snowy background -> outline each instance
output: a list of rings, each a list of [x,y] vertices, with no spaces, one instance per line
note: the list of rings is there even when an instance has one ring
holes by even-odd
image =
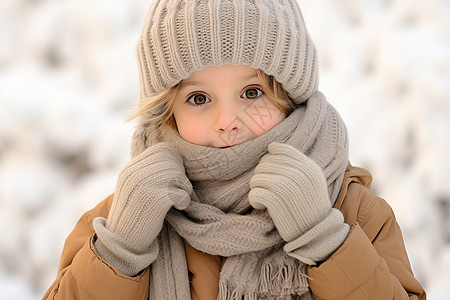
[[[150,1],[64,0],[0,0],[0,299],[40,299],[55,277],[64,240],[82,213],[113,192],[117,174],[128,159],[132,125],[124,121],[137,100],[139,82],[135,56],[136,43]],[[300,2],[308,27],[319,52],[321,79],[320,88],[341,113],[349,128],[352,163],[369,169],[374,176],[373,189],[391,204],[401,226],[414,271],[432,299],[447,299],[450,292],[450,100],[450,0],[305,0]]]

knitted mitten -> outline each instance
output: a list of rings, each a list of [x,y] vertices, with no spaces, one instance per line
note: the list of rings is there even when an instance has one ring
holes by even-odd
[[[190,203],[190,195],[192,191],[192,185],[186,176],[181,155],[166,143],[159,143],[149,148],[129,162],[119,174],[112,206],[107,219],[101,218],[96,218],[93,225],[98,238],[95,242],[95,246],[101,257],[110,263],[125,275],[134,276],[144,269],[154,261],[158,253],[158,246],[155,240],[162,228],[164,219],[167,213],[172,206],[178,209],[186,209]]]
[[[349,226],[343,222],[343,217],[340,211],[331,207],[327,189],[327,185],[323,171],[317,164],[301,152],[290,146],[273,142],[268,148],[269,153],[264,156],[256,168],[250,183],[251,189],[249,196],[249,202],[255,209],[267,209],[280,235],[288,243],[283,247],[287,254],[307,264],[312,265],[324,260],[342,244],[349,232]]]

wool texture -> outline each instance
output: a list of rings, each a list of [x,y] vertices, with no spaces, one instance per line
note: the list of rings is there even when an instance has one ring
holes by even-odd
[[[306,29],[301,12],[296,0],[263,1],[259,0],[204,0],[200,1],[180,0],[155,0],[151,7],[138,43],[137,54],[141,83],[140,98],[144,99],[173,87],[194,72],[209,66],[217,66],[225,64],[246,65],[263,70],[266,74],[274,76],[296,103],[303,103],[317,90],[318,82],[316,49]]]
[[[134,276],[153,262],[158,254],[158,247],[154,240],[161,230],[166,214],[173,205],[177,209],[185,209],[191,202],[192,185],[186,176],[181,156],[168,143],[157,143],[134,158],[123,168],[118,177],[113,203],[107,219],[98,217],[94,220],[93,225],[97,235],[95,246],[100,255],[125,275]]]
[[[219,286],[219,299],[306,299],[310,297],[307,280],[305,275],[306,263],[315,264],[314,260],[330,254],[343,240],[347,232],[339,211],[331,210],[311,230],[287,243],[283,240],[267,210],[253,209],[249,203],[250,181],[262,157],[268,153],[269,144],[280,143],[289,145],[305,155],[321,168],[326,183],[324,189],[331,208],[339,192],[348,158],[348,145],[345,125],[338,114],[321,93],[317,92],[305,104],[300,106],[284,120],[265,134],[254,139],[227,149],[220,149],[193,145],[184,140],[176,133],[166,135],[165,141],[173,146],[180,154],[183,160],[187,175],[194,188],[191,205],[183,212],[171,208],[166,217],[166,222],[158,238],[160,252],[156,260],[151,264],[150,289],[152,299],[190,299],[186,291],[188,284],[188,273],[183,271],[186,265],[183,238],[195,248],[207,253],[227,257],[221,272]],[[321,240],[322,234],[331,230],[331,233]],[[291,205],[299,205],[292,201]]]
[[[155,242],[160,253],[151,265],[150,299],[190,299],[188,275],[183,239],[195,248],[208,253],[227,257],[221,272],[219,286],[219,299],[311,299],[305,274],[306,263],[313,263],[328,253],[342,238],[342,222],[333,210],[321,214],[308,225],[309,229],[278,231],[268,210],[253,209],[249,201],[250,181],[260,160],[267,154],[269,145],[273,143],[288,144],[320,166],[326,184],[321,184],[321,197],[333,204],[340,190],[348,155],[346,130],[341,118],[318,90],[317,55],[296,0],[154,0],[138,43],[137,54],[141,82],[140,101],[144,103],[187,78],[194,72],[209,66],[219,66],[224,64],[247,65],[274,77],[288,94],[297,108],[287,118],[262,136],[227,149],[220,149],[197,146],[184,141],[177,133],[164,129],[161,137],[148,129],[145,117],[162,113],[160,105],[142,115],[136,127],[132,143],[132,156],[136,157],[159,142],[166,142],[174,147],[181,155],[187,175],[194,188],[189,207],[183,211],[172,209],[168,212],[162,229]],[[339,237],[332,241],[323,232],[334,232]],[[290,205],[297,205],[291,198]],[[288,237],[284,241],[280,234]]]
[[[327,191],[326,181],[321,168],[313,161],[293,147],[286,144],[273,143],[268,146],[269,153],[263,156],[255,170],[250,182],[249,202],[256,209],[267,209],[280,235],[287,244],[283,247],[287,254],[309,265],[315,265],[317,261],[324,261],[329,254],[339,247],[349,232],[349,225],[344,223],[342,214],[331,206]],[[302,252],[290,253],[298,249]]]

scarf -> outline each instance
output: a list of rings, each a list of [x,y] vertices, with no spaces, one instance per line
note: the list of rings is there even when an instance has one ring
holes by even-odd
[[[191,205],[183,212],[172,208],[168,213],[162,230],[158,237],[159,253],[155,262],[151,265],[150,284],[150,299],[190,299],[190,291],[183,239],[196,249],[212,255],[227,257],[220,274],[218,299],[312,299],[306,276],[306,265],[295,259],[286,255],[282,248],[284,244],[266,210],[253,210],[248,201],[249,183],[254,170],[262,156],[267,153],[267,146],[273,142],[284,143],[294,147],[316,162],[322,169],[327,180],[329,197],[333,206],[339,193],[348,159],[348,142],[346,128],[340,116],[320,92],[316,92],[308,101],[298,107],[285,119],[266,133],[256,138],[230,148],[223,149],[199,146],[185,141],[177,134],[166,134],[164,140],[173,145],[182,156],[187,175],[194,187]],[[146,148],[145,141],[153,141],[144,129],[139,133],[138,128],[134,138],[134,154]]]

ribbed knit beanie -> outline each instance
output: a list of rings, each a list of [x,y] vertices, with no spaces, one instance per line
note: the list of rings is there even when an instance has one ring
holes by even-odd
[[[138,43],[137,53],[141,82],[140,98],[143,99],[172,87],[195,72],[209,66],[216,66],[224,64],[247,65],[273,76],[283,87],[296,104],[304,102],[317,90],[318,82],[316,51],[308,33],[299,7],[296,0],[153,0],[148,16]]]

